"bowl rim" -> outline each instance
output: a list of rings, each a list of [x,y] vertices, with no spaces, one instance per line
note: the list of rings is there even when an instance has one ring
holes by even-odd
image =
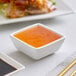
[[[35,23],[35,24],[30,25],[23,28],[9,35],[11,36],[11,37],[17,40],[25,45],[26,45],[32,48],[36,49],[40,49],[46,47],[55,43],[61,40],[65,39],[65,37],[59,33],[57,32],[55,31],[57,30],[54,30],[43,24],[39,23]],[[62,37],[54,41],[49,43],[42,46],[38,47],[37,48],[25,42],[14,36],[14,34],[18,33],[24,30],[26,30],[32,27],[36,26],[41,26],[51,31],[52,31],[58,35]]]
[[[25,69],[25,66],[22,65],[23,65],[4,53],[0,53],[0,58],[8,64],[16,68],[17,69],[9,73],[5,74],[4,76],[9,76],[19,71],[21,71],[21,70]],[[13,63],[10,63],[11,60]],[[15,66],[14,64],[16,64]],[[6,60],[7,57],[7,60]],[[13,63],[15,63],[13,64]],[[16,65],[18,65],[16,66]],[[17,67],[18,66],[18,68]]]

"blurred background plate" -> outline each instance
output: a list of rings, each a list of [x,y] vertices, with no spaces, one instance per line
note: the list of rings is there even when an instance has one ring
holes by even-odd
[[[76,13],[76,0],[63,0],[67,2],[66,3],[70,6],[72,10]]]
[[[8,19],[0,15],[0,25],[6,24],[19,22],[26,21],[36,20],[50,18],[55,18],[53,17],[64,15],[69,14],[73,12],[71,8],[64,2],[61,0],[56,0],[57,6],[56,4],[57,10],[56,11],[46,14],[37,15],[27,16],[20,18],[12,19]]]

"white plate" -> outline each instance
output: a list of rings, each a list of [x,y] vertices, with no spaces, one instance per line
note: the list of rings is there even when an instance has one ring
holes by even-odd
[[[51,13],[38,15],[29,16],[21,18],[12,19],[8,19],[4,17],[0,16],[0,25],[5,24],[13,23],[18,22],[26,21],[37,20],[41,19],[52,18],[58,16],[72,13],[72,9],[64,2],[61,0],[56,0],[57,4],[57,10]]]
[[[9,73],[4,75],[5,76],[12,76],[10,75],[14,76],[15,73],[20,71],[26,68],[21,64],[19,63],[15,60],[3,53],[0,53],[0,59],[1,59],[8,64],[16,68],[17,69]]]

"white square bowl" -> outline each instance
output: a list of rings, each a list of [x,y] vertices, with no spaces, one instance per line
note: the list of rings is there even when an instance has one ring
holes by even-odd
[[[34,59],[36,59],[36,60],[51,54],[58,50],[63,42],[65,38],[63,38],[65,37],[60,34],[55,32],[55,31],[44,25],[39,23],[36,24],[34,24],[24,28],[16,32],[15,32],[12,34],[10,36],[17,49],[22,52],[26,54]],[[38,26],[39,25],[49,30],[54,32],[60,36],[62,37],[58,39],[45,45],[38,48],[36,48],[30,45],[25,42],[24,42],[13,35],[27,29],[31,28],[35,26]]]
[[[5,76],[14,76],[14,72],[15,73],[24,69],[25,67],[16,61],[5,54],[1,53],[0,54],[0,59],[2,60],[9,65],[17,69],[9,73],[4,75]]]

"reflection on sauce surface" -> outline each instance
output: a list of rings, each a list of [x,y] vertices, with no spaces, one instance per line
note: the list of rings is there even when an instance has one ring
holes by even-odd
[[[1,59],[0,60],[0,76],[3,76],[7,74],[16,70],[17,70],[17,69],[7,63]]]
[[[56,40],[60,38],[61,38],[61,36],[52,31],[45,28],[39,25],[37,26],[35,26],[26,30],[24,30],[18,33],[14,34],[15,37],[31,45],[32,46],[37,48],[47,44]]]

